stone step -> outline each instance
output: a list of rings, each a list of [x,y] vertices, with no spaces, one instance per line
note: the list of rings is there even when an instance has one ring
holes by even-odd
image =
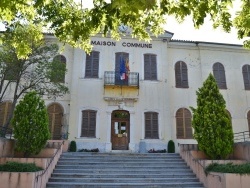
[[[138,164],[133,166],[134,165],[123,165],[125,164],[117,165],[109,165],[111,166],[105,165],[79,165],[75,164],[77,165],[56,165],[56,168],[59,169],[101,169],[105,168],[112,171],[112,169],[117,168],[115,169],[123,170],[130,169],[141,168],[146,170],[149,169],[155,169],[159,170],[170,169],[177,169],[181,170],[184,169],[188,169],[190,168],[186,165],[168,165],[162,166],[164,165],[159,165],[155,164],[155,166],[148,166],[144,165],[144,166]]]
[[[197,178],[126,178],[126,175],[125,177],[115,178],[66,178],[54,177],[50,178],[49,182],[68,182],[87,183],[160,183],[169,182],[167,183],[174,182],[182,183],[191,182],[198,182]]]
[[[127,187],[136,188],[175,188],[173,187],[182,188],[204,188],[202,184],[198,182],[194,182],[188,183],[190,182],[180,183],[176,182],[176,183],[135,183],[78,183],[66,182],[62,183],[52,182],[48,182],[47,186],[45,187],[49,188],[53,187],[68,188],[129,188]]]
[[[190,188],[194,187],[203,188],[203,186],[199,181],[191,170],[181,158],[179,154],[155,153],[140,154],[136,153],[99,153],[77,152],[70,153],[63,153],[60,158],[47,185],[47,188],[54,187],[58,187],[77,188],[81,187],[88,188],[88,187],[95,188],[137,188],[151,188],[160,187],[164,188],[185,187]]]
[[[162,170],[156,169],[140,169],[142,168],[136,169],[105,169],[107,168],[101,169],[65,169],[61,169],[55,168],[53,172],[56,173],[87,173],[104,174],[114,173],[129,174],[133,173],[142,174],[161,174],[172,173],[177,175],[182,172],[193,172],[189,169],[182,169],[184,168],[176,169],[170,169],[172,168],[164,169],[160,169]]]
[[[140,161],[151,162],[149,161],[155,162],[155,158],[124,158],[111,158],[113,157],[107,158],[109,157],[101,158],[94,157],[76,158],[71,157],[69,158],[65,158],[61,157],[59,161],[61,162],[61,161],[65,162],[70,161],[88,161],[90,160],[94,162],[97,161],[107,161],[111,162],[124,161]],[[157,158],[157,162],[182,162],[184,161],[180,158],[175,158],[171,159],[164,157],[166,158]]]
[[[101,161],[97,162],[87,161],[86,162],[72,161],[73,162],[68,161],[66,162],[60,161],[56,164],[59,166],[67,165],[78,166],[90,166],[88,165],[95,166],[102,166],[117,167],[134,166],[139,166],[152,167],[150,166],[157,167],[164,167],[166,166],[171,167],[175,167],[186,166],[186,163],[182,161],[183,162],[156,162],[158,163],[152,162],[143,162],[145,161],[139,162],[135,162],[131,161],[127,162],[122,161],[118,162],[107,162]]]
[[[161,174],[142,174],[134,173],[132,172],[128,174],[118,173],[100,174],[81,173],[70,173],[64,172],[66,173],[54,173],[53,172],[52,177],[69,178],[112,178],[121,178],[119,177],[124,176],[127,178],[173,178],[177,177],[182,178],[192,178],[197,177],[191,172],[187,172],[183,173],[181,172],[177,174],[172,173],[172,172]]]

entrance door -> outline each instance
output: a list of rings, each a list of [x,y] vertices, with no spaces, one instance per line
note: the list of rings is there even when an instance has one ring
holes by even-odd
[[[112,117],[111,134],[112,150],[128,150],[130,130],[129,129],[129,112],[125,111],[117,110],[112,113]]]
[[[62,125],[63,115],[63,111],[62,107],[58,104],[56,103],[52,103],[54,104],[49,105],[47,109],[48,109],[49,119],[49,126],[51,135],[51,139],[56,140],[60,140],[62,137],[61,133]]]

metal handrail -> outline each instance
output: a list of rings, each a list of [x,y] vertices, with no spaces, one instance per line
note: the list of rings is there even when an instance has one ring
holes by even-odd
[[[250,141],[250,131],[244,131],[242,132],[234,133],[234,141],[235,143],[242,142]]]
[[[50,160],[49,164],[47,165],[46,169],[44,169],[42,173],[36,176],[36,181],[38,181],[38,177],[44,175],[47,171],[50,165],[53,161],[58,152],[61,148],[61,147],[64,143],[64,139],[61,144],[60,144],[58,149],[57,147],[57,150],[53,156]]]
[[[137,72],[131,72],[127,74],[126,75],[124,79],[121,79],[121,75],[120,72],[110,71],[105,71],[104,74],[104,83],[105,87],[107,85],[125,86],[138,87],[139,89],[139,73]]]

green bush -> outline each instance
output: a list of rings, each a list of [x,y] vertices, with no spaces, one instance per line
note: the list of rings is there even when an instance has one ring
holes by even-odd
[[[169,140],[168,145],[168,153],[175,153],[175,145],[173,140]]]
[[[214,76],[210,73],[208,77],[204,82],[202,87],[196,92],[197,96],[197,108],[191,107],[192,111],[193,111],[192,126],[194,129],[194,139],[196,139],[198,143],[199,149],[205,153],[210,159],[225,159],[233,150],[234,138],[231,119],[226,109],[226,103],[218,87]]]
[[[229,173],[246,174],[250,174],[250,163],[240,164],[234,164],[232,163],[224,164],[213,163],[209,165],[205,168],[205,173],[208,174],[210,172],[214,172]]]
[[[14,138],[16,139],[15,149],[18,151],[23,152],[24,157],[28,157],[32,154],[38,154],[41,150],[46,145],[47,141],[50,137],[49,126],[49,119],[47,109],[44,100],[35,92],[28,92],[24,97],[19,103],[16,107],[14,112],[14,116],[12,120]]]
[[[69,148],[69,152],[76,152],[77,150],[76,142],[75,141],[71,141]]]
[[[0,171],[9,172],[34,172],[38,171],[43,170],[41,167],[37,167],[34,163],[27,163],[11,162],[6,162],[6,164],[1,164],[0,167]]]

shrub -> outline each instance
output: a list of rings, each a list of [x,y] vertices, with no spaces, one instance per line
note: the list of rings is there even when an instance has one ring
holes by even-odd
[[[76,142],[75,141],[71,141],[69,148],[69,152],[76,152],[77,150]]]
[[[210,172],[214,172],[229,173],[246,174],[250,174],[250,163],[240,164],[234,164],[232,163],[224,164],[213,163],[209,165],[205,168],[205,173],[208,174]]]
[[[16,107],[14,112],[14,116],[12,120],[14,138],[16,139],[16,143],[15,148],[18,151],[23,152],[24,157],[28,157],[32,154],[38,154],[41,150],[46,144],[48,139],[50,138],[48,113],[44,101],[38,96],[36,92],[28,92],[24,97],[19,103]]]
[[[34,172],[38,171],[43,170],[41,167],[37,167],[34,163],[24,163],[12,162],[8,161],[10,162],[6,162],[6,164],[1,164],[0,167],[0,171],[9,172]]]
[[[169,140],[168,145],[168,153],[175,153],[175,145],[173,140]]]
[[[204,82],[202,87],[196,92],[197,96],[197,107],[196,109],[192,107],[191,108],[193,112],[192,126],[194,129],[194,138],[197,140],[199,148],[202,151],[209,157],[212,159],[225,159],[233,150],[233,133],[230,116],[226,110],[226,103],[221,93],[220,92],[215,79],[213,75],[209,74],[208,78]]]

